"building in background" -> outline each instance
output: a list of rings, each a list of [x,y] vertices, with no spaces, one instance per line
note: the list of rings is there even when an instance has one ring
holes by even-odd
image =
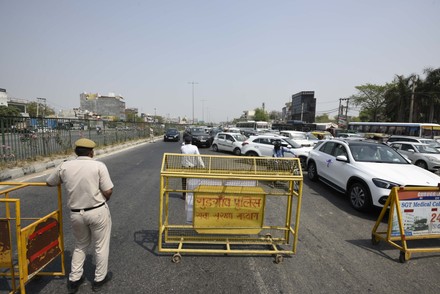
[[[4,106],[8,107],[7,94],[6,89],[0,88],[0,106]]]
[[[291,112],[292,106],[292,102],[290,101],[284,104],[286,105],[282,108],[281,116],[281,120],[284,121],[290,120],[292,116]]]
[[[114,93],[110,93],[106,96],[96,93],[94,94],[85,92],[80,94],[80,109],[87,112],[92,113],[104,119],[112,120],[115,119],[123,121],[126,121],[125,104],[124,98],[120,95],[115,95]]]
[[[292,95],[291,119],[291,120],[300,121],[307,123],[312,123],[315,121],[316,109],[316,99],[314,96],[314,91],[303,91]]]

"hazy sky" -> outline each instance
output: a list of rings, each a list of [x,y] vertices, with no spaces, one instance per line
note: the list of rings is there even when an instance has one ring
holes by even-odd
[[[111,92],[124,96],[127,108],[136,107],[142,112],[164,116],[192,118],[192,81],[197,82],[194,86],[194,117],[217,122],[239,117],[244,111],[265,105],[266,110],[281,110],[292,94],[302,91],[314,91],[317,99],[317,114],[328,113],[332,116],[337,114],[339,99],[356,94],[355,86],[368,83],[381,84],[392,81],[395,75],[421,74],[426,67],[440,68],[440,0],[335,0],[331,1],[237,0],[183,0],[95,1],[40,0],[36,1],[0,0],[0,88],[5,88],[11,97],[36,101],[36,97],[45,97],[48,105],[58,110],[79,107],[79,95],[83,92],[106,94]]]

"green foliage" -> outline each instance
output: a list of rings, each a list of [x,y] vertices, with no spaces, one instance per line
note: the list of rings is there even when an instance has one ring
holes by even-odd
[[[387,84],[383,86],[379,85],[369,84],[354,87],[359,91],[356,95],[351,96],[351,103],[357,106],[361,106],[362,112],[365,117],[368,118],[366,121],[383,121],[385,117],[384,113],[385,105],[385,94],[387,89],[391,87]]]
[[[39,103],[35,102],[29,102],[27,106],[27,113],[28,111],[30,117],[46,117],[52,115],[56,114],[55,113],[54,109],[44,104]]]
[[[412,74],[408,76],[396,75],[393,81],[384,85],[367,84],[355,87],[359,92],[351,97],[351,104],[361,107],[359,118],[362,121],[372,121],[419,122],[440,122],[440,69],[428,68],[424,70],[425,78],[416,74]]]
[[[9,107],[4,106],[0,106],[0,116],[4,117],[5,116],[20,116],[20,113],[19,109],[13,106],[7,106]]]
[[[326,113],[323,114],[315,117],[315,122],[318,123],[334,122],[334,120],[330,119],[329,115]]]
[[[253,111],[255,111],[254,120],[257,121],[268,121],[269,118],[267,112],[264,110],[260,108],[257,108]]]

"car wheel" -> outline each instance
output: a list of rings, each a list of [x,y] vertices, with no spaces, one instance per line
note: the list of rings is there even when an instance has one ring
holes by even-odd
[[[240,156],[241,155],[241,151],[240,148],[236,148],[233,150],[233,154],[237,156]]]
[[[215,143],[214,145],[213,143],[212,148],[214,152],[218,152],[218,147]]]
[[[363,183],[359,182],[355,182],[350,185],[350,186],[348,190],[348,195],[350,199],[350,202],[353,208],[359,211],[365,211],[371,208],[371,197],[370,192],[366,185]]]
[[[420,161],[417,161],[416,160],[415,165],[424,169],[427,169],[428,167],[426,163],[422,160],[418,160]]]
[[[258,154],[254,151],[248,151],[246,154],[246,156],[258,156]]]
[[[316,164],[312,161],[310,162],[309,162],[307,170],[308,172],[308,178],[312,181],[317,181],[319,178],[317,171]]]

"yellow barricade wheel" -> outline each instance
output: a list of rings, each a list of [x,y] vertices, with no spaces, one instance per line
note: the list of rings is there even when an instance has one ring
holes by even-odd
[[[179,263],[181,261],[182,257],[179,253],[177,253],[173,255],[172,260],[173,263]]]
[[[282,262],[283,262],[283,256],[281,254],[277,254],[275,258],[275,263],[278,264]]]

